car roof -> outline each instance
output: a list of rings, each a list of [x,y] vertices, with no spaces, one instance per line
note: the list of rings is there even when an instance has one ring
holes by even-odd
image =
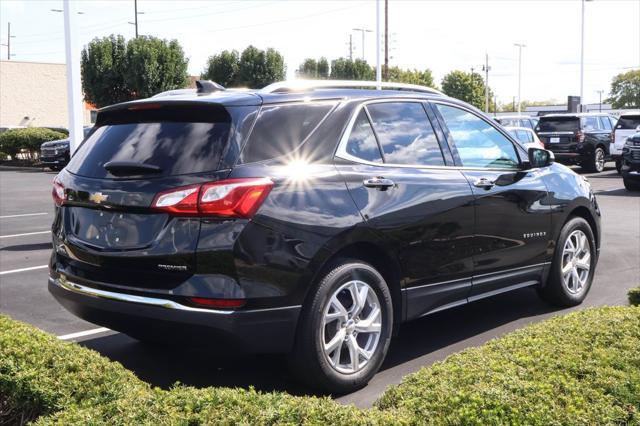
[[[526,127],[516,126],[504,126],[505,129],[509,131],[510,130],[528,131],[529,132],[533,133],[535,132],[531,129]]]
[[[99,112],[125,108],[144,103],[180,103],[191,102],[214,103],[226,106],[254,106],[292,102],[301,102],[329,100],[360,100],[386,98],[441,99],[445,98],[461,105],[467,105],[460,101],[447,97],[434,89],[433,93],[425,91],[416,91],[409,89],[380,89],[337,87],[295,87],[291,90],[273,91],[266,91],[262,89],[230,89],[214,91],[210,93],[200,93],[195,89],[180,89],[167,91],[157,94],[152,97],[113,105],[102,108]],[[360,83],[354,81],[354,85]],[[412,85],[403,85],[408,87]]]
[[[630,110],[632,111],[627,111],[620,113],[619,117],[622,117],[631,115],[635,116],[636,115],[640,115],[640,110]]]
[[[502,119],[537,119],[538,117],[526,115],[505,115],[503,116],[499,116],[495,118],[499,120]]]

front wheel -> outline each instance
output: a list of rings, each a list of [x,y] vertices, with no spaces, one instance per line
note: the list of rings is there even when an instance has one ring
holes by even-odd
[[[596,252],[596,245],[592,229],[587,221],[580,217],[572,217],[563,227],[557,242],[554,258],[546,285],[539,292],[542,298],[555,305],[566,307],[581,304],[590,290],[595,270],[597,257]]]
[[[311,386],[326,392],[339,394],[354,391],[366,385],[380,367],[386,355],[390,342],[393,325],[393,309],[390,291],[382,275],[370,265],[356,260],[344,260],[323,277],[302,312],[293,352],[289,356],[289,363],[294,375]]]
[[[617,159],[616,161],[615,159],[615,165],[617,173],[620,175],[622,174],[622,161],[621,159]]]

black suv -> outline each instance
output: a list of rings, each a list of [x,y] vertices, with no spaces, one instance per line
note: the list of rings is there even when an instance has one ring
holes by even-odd
[[[300,378],[327,392],[348,392],[364,385],[380,367],[400,323],[507,291],[534,286],[546,300],[564,306],[580,304],[591,287],[600,245],[600,211],[587,180],[553,161],[548,150],[521,148],[500,125],[473,107],[428,88],[396,84],[383,84],[356,82],[279,83],[257,91],[230,91],[202,81],[197,92],[157,97],[100,109],[95,128],[54,182],[55,215],[49,289],[62,305],[80,317],[143,340],[187,341],[211,345],[219,351],[288,352],[291,367]]]
[[[622,150],[621,167],[621,172],[625,188],[631,191],[640,191],[640,132],[639,132],[627,138]]]
[[[578,164],[587,171],[600,172],[604,170],[605,162],[610,159],[609,154],[609,148],[616,119],[610,115],[598,113],[580,113],[578,114],[552,114],[541,117],[535,131],[547,149],[553,151],[557,161],[567,164]]]
[[[70,139],[66,139],[44,142],[40,148],[40,161],[42,165],[48,167],[52,170],[61,170],[70,161]],[[83,132],[83,137],[86,137],[92,129],[92,127],[84,127]]]

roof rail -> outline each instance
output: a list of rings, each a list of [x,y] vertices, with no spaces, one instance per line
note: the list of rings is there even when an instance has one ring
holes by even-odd
[[[202,94],[211,93],[219,91],[225,91],[226,89],[221,85],[212,81],[208,80],[196,80],[197,94]]]
[[[403,91],[407,91],[436,94],[443,95],[443,93],[435,89],[420,85],[392,82],[361,81],[341,80],[307,80],[301,79],[299,80],[294,80],[278,82],[268,85],[259,91],[263,93],[282,93],[318,89],[345,88],[362,88],[385,89],[394,89]]]

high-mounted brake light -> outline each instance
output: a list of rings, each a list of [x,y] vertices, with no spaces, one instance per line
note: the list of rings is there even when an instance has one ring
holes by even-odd
[[[211,216],[245,218],[249,218],[253,216],[273,187],[273,182],[268,178],[237,178],[202,184],[176,188],[157,194],[152,204],[152,208],[158,210],[180,215],[199,216]]]
[[[61,206],[66,199],[65,189],[61,182],[56,178],[58,177],[54,178],[53,183],[52,195],[54,202],[57,206]]]

